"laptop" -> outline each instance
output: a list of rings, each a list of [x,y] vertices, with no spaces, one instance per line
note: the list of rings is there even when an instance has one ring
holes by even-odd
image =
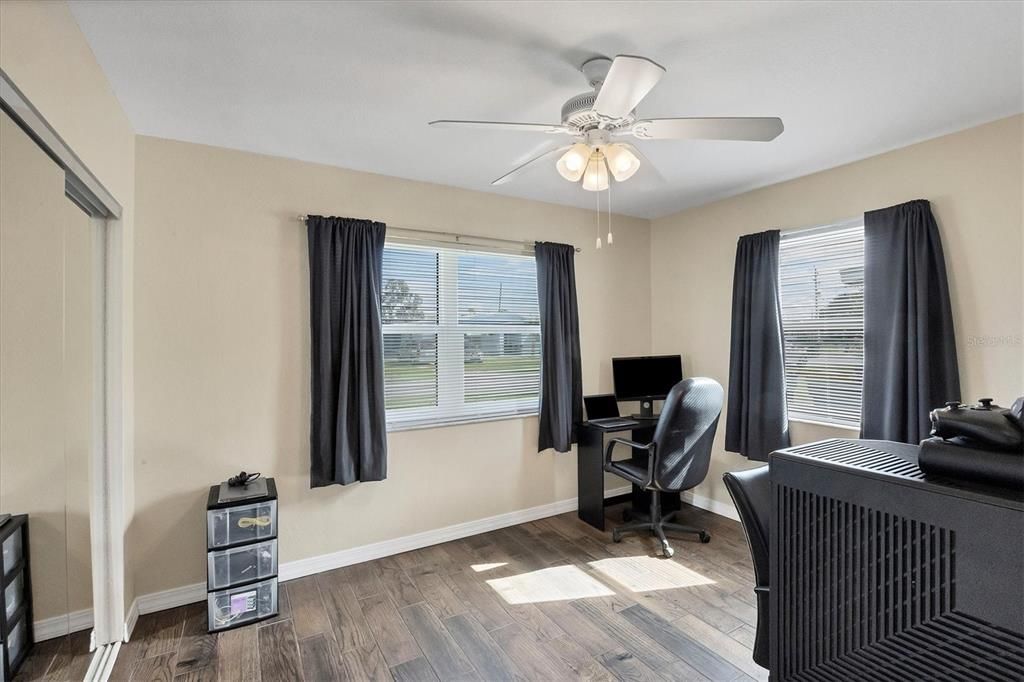
[[[613,394],[602,394],[583,397],[588,423],[607,428],[621,428],[635,426],[639,423],[632,419],[622,418],[619,413],[618,402]]]

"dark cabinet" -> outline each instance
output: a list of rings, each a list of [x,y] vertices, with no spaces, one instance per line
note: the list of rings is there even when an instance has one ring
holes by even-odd
[[[9,518],[0,528],[0,547],[2,551],[2,574],[3,610],[0,614],[0,680],[13,680],[14,675],[31,650],[33,642],[33,630],[28,525],[28,515],[16,515]]]

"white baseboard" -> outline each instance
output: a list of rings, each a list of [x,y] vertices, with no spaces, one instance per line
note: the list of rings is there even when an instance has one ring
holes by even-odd
[[[339,568],[495,530],[576,510],[578,503],[577,498],[564,500],[388,540],[360,546],[327,554],[281,563],[279,567],[279,579],[283,582]],[[138,614],[146,614],[206,600],[206,583],[195,583],[164,591],[139,596],[136,601]],[[627,486],[606,490],[605,497],[611,497],[629,493],[631,488]]]
[[[716,514],[736,521],[740,521],[739,516],[734,506],[727,502],[718,501],[708,497],[694,494],[692,491],[684,491],[681,495],[682,501],[696,507],[710,511]]]
[[[158,592],[139,596],[136,600],[139,616],[202,601],[206,599],[206,583],[196,583]]]
[[[136,597],[132,602],[125,620],[124,628],[123,641],[128,642],[135,628],[139,615],[139,601]]]
[[[93,610],[89,608],[70,613],[34,621],[33,626],[34,640],[38,642],[67,635],[71,633],[89,629],[93,627]]]
[[[577,498],[560,501],[406,536],[305,559],[284,563],[280,567],[279,574],[280,580],[286,581],[354,564],[373,560],[409,551],[572,511],[577,508]],[[606,498],[630,492],[629,487],[606,490]]]

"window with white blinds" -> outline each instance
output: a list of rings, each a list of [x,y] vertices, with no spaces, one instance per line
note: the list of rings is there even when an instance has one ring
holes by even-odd
[[[781,235],[779,273],[781,309],[785,354],[785,380],[789,417],[855,427],[860,423],[864,348],[864,229],[861,221]]]
[[[387,242],[384,252],[382,310],[386,414],[389,428],[460,422],[538,412],[540,357],[540,332],[535,259],[531,256]]]

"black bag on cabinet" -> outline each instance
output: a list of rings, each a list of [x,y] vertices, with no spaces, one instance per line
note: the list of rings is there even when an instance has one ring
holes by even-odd
[[[1024,397],[1019,397],[1009,409],[993,404],[991,399],[982,399],[974,407],[949,402],[945,408],[933,410],[930,414],[932,425],[931,437],[920,443],[919,466],[923,472],[958,480],[1011,488],[1024,492]]]

